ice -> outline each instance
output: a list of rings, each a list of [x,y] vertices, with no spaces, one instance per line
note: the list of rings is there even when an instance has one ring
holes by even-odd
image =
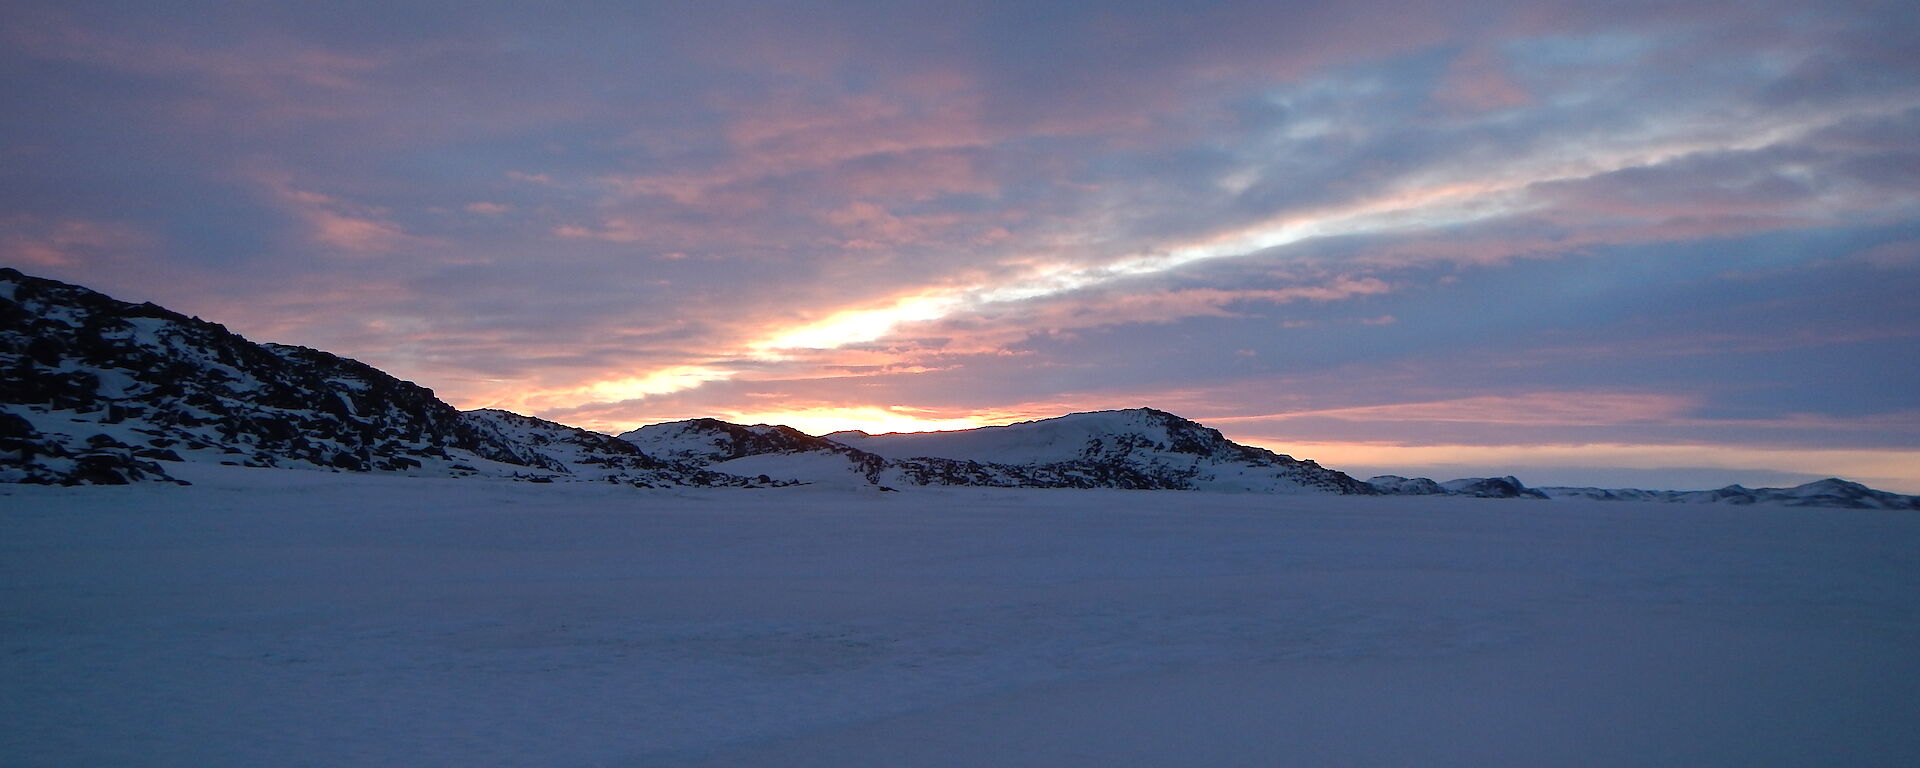
[[[0,487],[0,755],[9,766],[96,765],[1118,766],[1131,765],[1920,765],[1920,557],[1920,515],[1886,511],[1607,502],[954,488],[859,493],[821,488],[644,490],[595,482],[553,485],[196,465],[176,465],[192,486]]]

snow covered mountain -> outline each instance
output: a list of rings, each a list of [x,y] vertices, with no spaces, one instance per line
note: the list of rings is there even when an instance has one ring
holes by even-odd
[[[170,479],[165,462],[198,461],[257,466],[305,466],[337,470],[609,480],[642,484],[740,485],[748,482],[654,459],[614,438],[502,412],[461,413],[423,388],[353,360],[302,347],[253,343],[221,326],[149,304],[124,303],[85,288],[0,268],[0,380],[6,394],[0,405],[0,481],[75,484]]]
[[[1860,484],[1836,478],[1829,478],[1789,488],[1766,488],[1750,489],[1736,484],[1713,490],[1691,491],[1655,491],[1636,489],[1605,489],[1586,487],[1546,487],[1538,489],[1553,499],[1576,499],[1667,502],[1671,503],[1756,505],[1903,510],[1920,510],[1920,496],[1910,496],[1876,490]]]
[[[1448,493],[1483,498],[1512,498],[1549,499],[1547,495],[1535,489],[1528,488],[1516,478],[1509,476],[1489,478],[1464,478],[1439,483]]]
[[[944,485],[1007,487],[1205,490],[1277,493],[1372,493],[1374,489],[1339,472],[1272,452],[1233,443],[1213,430],[1166,412],[1144,409],[1077,414],[1005,426],[945,432],[875,435],[852,431],[812,437],[783,426],[740,426],[712,419],[698,419],[643,427],[620,436],[652,454],[701,462],[714,471],[833,485],[873,485],[885,487]]]
[[[620,435],[648,453],[700,464],[710,470],[754,478],[759,482],[804,484],[824,487],[897,489],[904,486],[1065,487],[1094,487],[1034,468],[939,458],[890,459],[831,440],[806,434],[785,425],[739,425],[709,418],[703,418],[646,426]]]
[[[1412,478],[1396,475],[1383,475],[1369,478],[1366,482],[1382,494],[1395,495],[1447,495],[1453,493],[1438,483],[1428,478]]]
[[[622,434],[617,438],[651,455],[705,467],[709,470],[760,479],[764,482],[786,482],[828,486],[879,486],[887,462],[879,457],[781,425],[742,426],[708,417],[650,425]]]
[[[1375,489],[1338,471],[1322,468],[1316,463],[1232,442],[1215,430],[1170,413],[1149,408],[1082,413],[1009,425],[956,431],[873,435],[857,431],[831,433],[826,438],[897,461],[940,459],[1022,469],[1038,476],[1043,483],[1068,487],[1106,487],[1284,493],[1372,494]]]
[[[1486,478],[1464,478],[1441,482],[1426,478],[1411,478],[1395,475],[1384,475],[1371,478],[1366,482],[1380,493],[1390,495],[1446,495],[1482,498],[1512,498],[1545,499],[1550,498],[1538,489],[1529,488],[1513,476]]]
[[[495,443],[514,451],[513,462],[553,470],[557,475],[532,477],[536,480],[547,479],[596,480],[645,487],[693,486],[704,487],[733,487],[765,484],[737,476],[709,471],[687,462],[647,454],[630,443],[605,434],[497,409],[478,409],[460,413],[469,426]]]

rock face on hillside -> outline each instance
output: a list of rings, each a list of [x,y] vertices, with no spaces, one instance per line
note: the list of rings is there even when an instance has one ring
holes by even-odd
[[[187,460],[258,466],[305,466],[341,470],[505,475],[532,478],[572,477],[583,468],[596,478],[647,484],[722,481],[695,468],[665,467],[627,444],[600,434],[597,441],[550,422],[507,420],[493,413],[470,417],[435,397],[432,391],[353,360],[302,347],[251,342],[221,326],[149,304],[123,303],[89,289],[0,269],[0,383],[7,395],[0,404],[0,481],[105,484],[169,478],[166,463]],[[564,452],[542,436],[566,433]]]

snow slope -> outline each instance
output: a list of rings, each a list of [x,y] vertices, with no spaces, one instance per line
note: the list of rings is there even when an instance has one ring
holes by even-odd
[[[1548,505],[1468,498],[929,488],[897,494],[781,489],[638,489],[601,483],[550,484],[179,464],[191,486],[0,487],[0,754],[9,766],[120,765],[732,766],[1811,765],[1920,765],[1920,558],[1920,516],[1889,512],[1568,501]]]
[[[1027,468],[1069,477],[1083,477],[1094,486],[1277,493],[1375,493],[1373,487],[1315,463],[1228,441],[1219,432],[1173,414],[1149,408],[1081,413],[1008,425],[956,431],[873,435],[857,431],[831,433],[826,438],[894,460],[928,457]]]

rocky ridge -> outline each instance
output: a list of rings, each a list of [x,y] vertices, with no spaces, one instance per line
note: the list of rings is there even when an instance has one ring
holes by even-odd
[[[253,343],[222,326],[155,306],[118,301],[87,288],[0,270],[0,481],[73,484],[113,484],[144,480],[171,480],[167,462],[196,461],[263,467],[302,466],[329,470],[601,480],[649,485],[741,485],[748,481],[654,460],[622,441],[549,422],[497,412],[464,413],[435,397],[432,391],[354,360],[303,347]]]

